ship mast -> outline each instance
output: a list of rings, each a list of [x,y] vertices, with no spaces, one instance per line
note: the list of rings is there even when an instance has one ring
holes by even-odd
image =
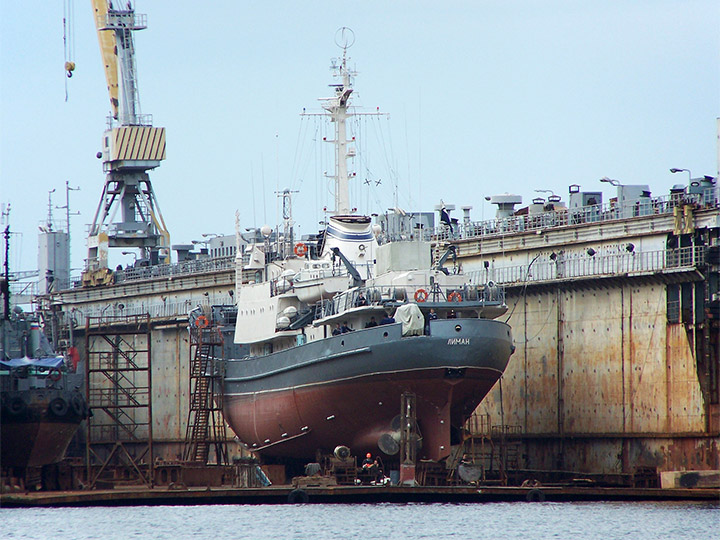
[[[336,90],[334,97],[320,98],[323,107],[329,114],[331,121],[335,126],[334,140],[324,140],[334,144],[335,150],[335,168],[334,175],[330,177],[335,179],[335,204],[334,215],[349,215],[354,209],[350,208],[349,193],[349,177],[347,160],[355,155],[355,149],[348,146],[355,140],[347,140],[347,119],[357,113],[349,112],[350,97],[353,91],[351,78],[356,73],[348,69],[348,60],[347,51],[354,42],[354,33],[350,28],[342,27],[336,33],[335,42],[343,50],[342,59],[332,59],[331,68],[334,72],[334,76],[341,79],[341,83],[329,85]],[[326,116],[326,113],[307,113],[303,112],[301,116]]]
[[[335,97],[324,99],[323,108],[328,111],[335,126],[335,138],[333,142],[335,147],[335,215],[347,215],[351,213],[349,198],[349,181],[347,160],[351,157],[348,152],[348,143],[353,142],[347,140],[347,118],[353,115],[348,109],[351,95],[353,91],[351,77],[356,73],[348,71],[347,62],[347,50],[354,42],[354,35],[350,29],[343,26],[336,35],[336,42],[343,50],[343,54],[339,64],[333,62],[334,76],[339,77],[342,82],[336,85],[332,85],[335,89]]]
[[[348,49],[354,44],[355,38],[353,31],[347,27],[342,27],[336,32],[335,42],[343,51],[341,59],[332,59],[331,68],[334,72],[333,76],[340,79],[341,83],[329,85],[335,90],[335,96],[326,98],[320,98],[323,108],[328,113],[309,113],[303,112],[301,116],[328,116],[335,127],[334,139],[324,141],[333,143],[335,151],[335,168],[334,175],[329,177],[335,179],[335,208],[333,214],[337,216],[346,216],[356,212],[356,208],[351,208],[349,193],[349,180],[356,175],[348,170],[348,160],[356,156],[356,151],[353,145],[355,137],[348,139],[347,130],[347,119],[353,116],[369,115],[378,116],[387,116],[387,113],[350,111],[350,97],[353,92],[352,79],[357,73],[348,67],[349,58],[347,54]]]

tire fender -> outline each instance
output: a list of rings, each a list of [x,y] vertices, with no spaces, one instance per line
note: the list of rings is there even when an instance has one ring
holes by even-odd
[[[288,503],[293,504],[305,504],[309,502],[309,496],[307,492],[301,489],[293,489],[288,495]]]

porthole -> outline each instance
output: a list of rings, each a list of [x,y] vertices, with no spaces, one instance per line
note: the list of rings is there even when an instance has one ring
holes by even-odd
[[[457,324],[459,325],[455,325],[455,330],[456,332],[460,332],[462,329],[461,325]]]

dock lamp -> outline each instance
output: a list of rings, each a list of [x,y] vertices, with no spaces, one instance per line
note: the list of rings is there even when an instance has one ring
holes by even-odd
[[[690,170],[689,169],[681,168],[671,168],[670,171],[672,173],[687,172],[689,176],[689,184],[692,180],[692,175]]]

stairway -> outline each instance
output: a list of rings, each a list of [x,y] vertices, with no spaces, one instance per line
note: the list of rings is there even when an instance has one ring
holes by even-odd
[[[216,327],[210,326],[203,328],[191,328],[190,355],[191,353],[190,380],[191,393],[183,461],[208,464],[211,448],[215,446],[215,453],[218,463],[227,463],[226,432],[222,411],[221,376],[215,370],[216,350],[221,350],[222,338]]]

